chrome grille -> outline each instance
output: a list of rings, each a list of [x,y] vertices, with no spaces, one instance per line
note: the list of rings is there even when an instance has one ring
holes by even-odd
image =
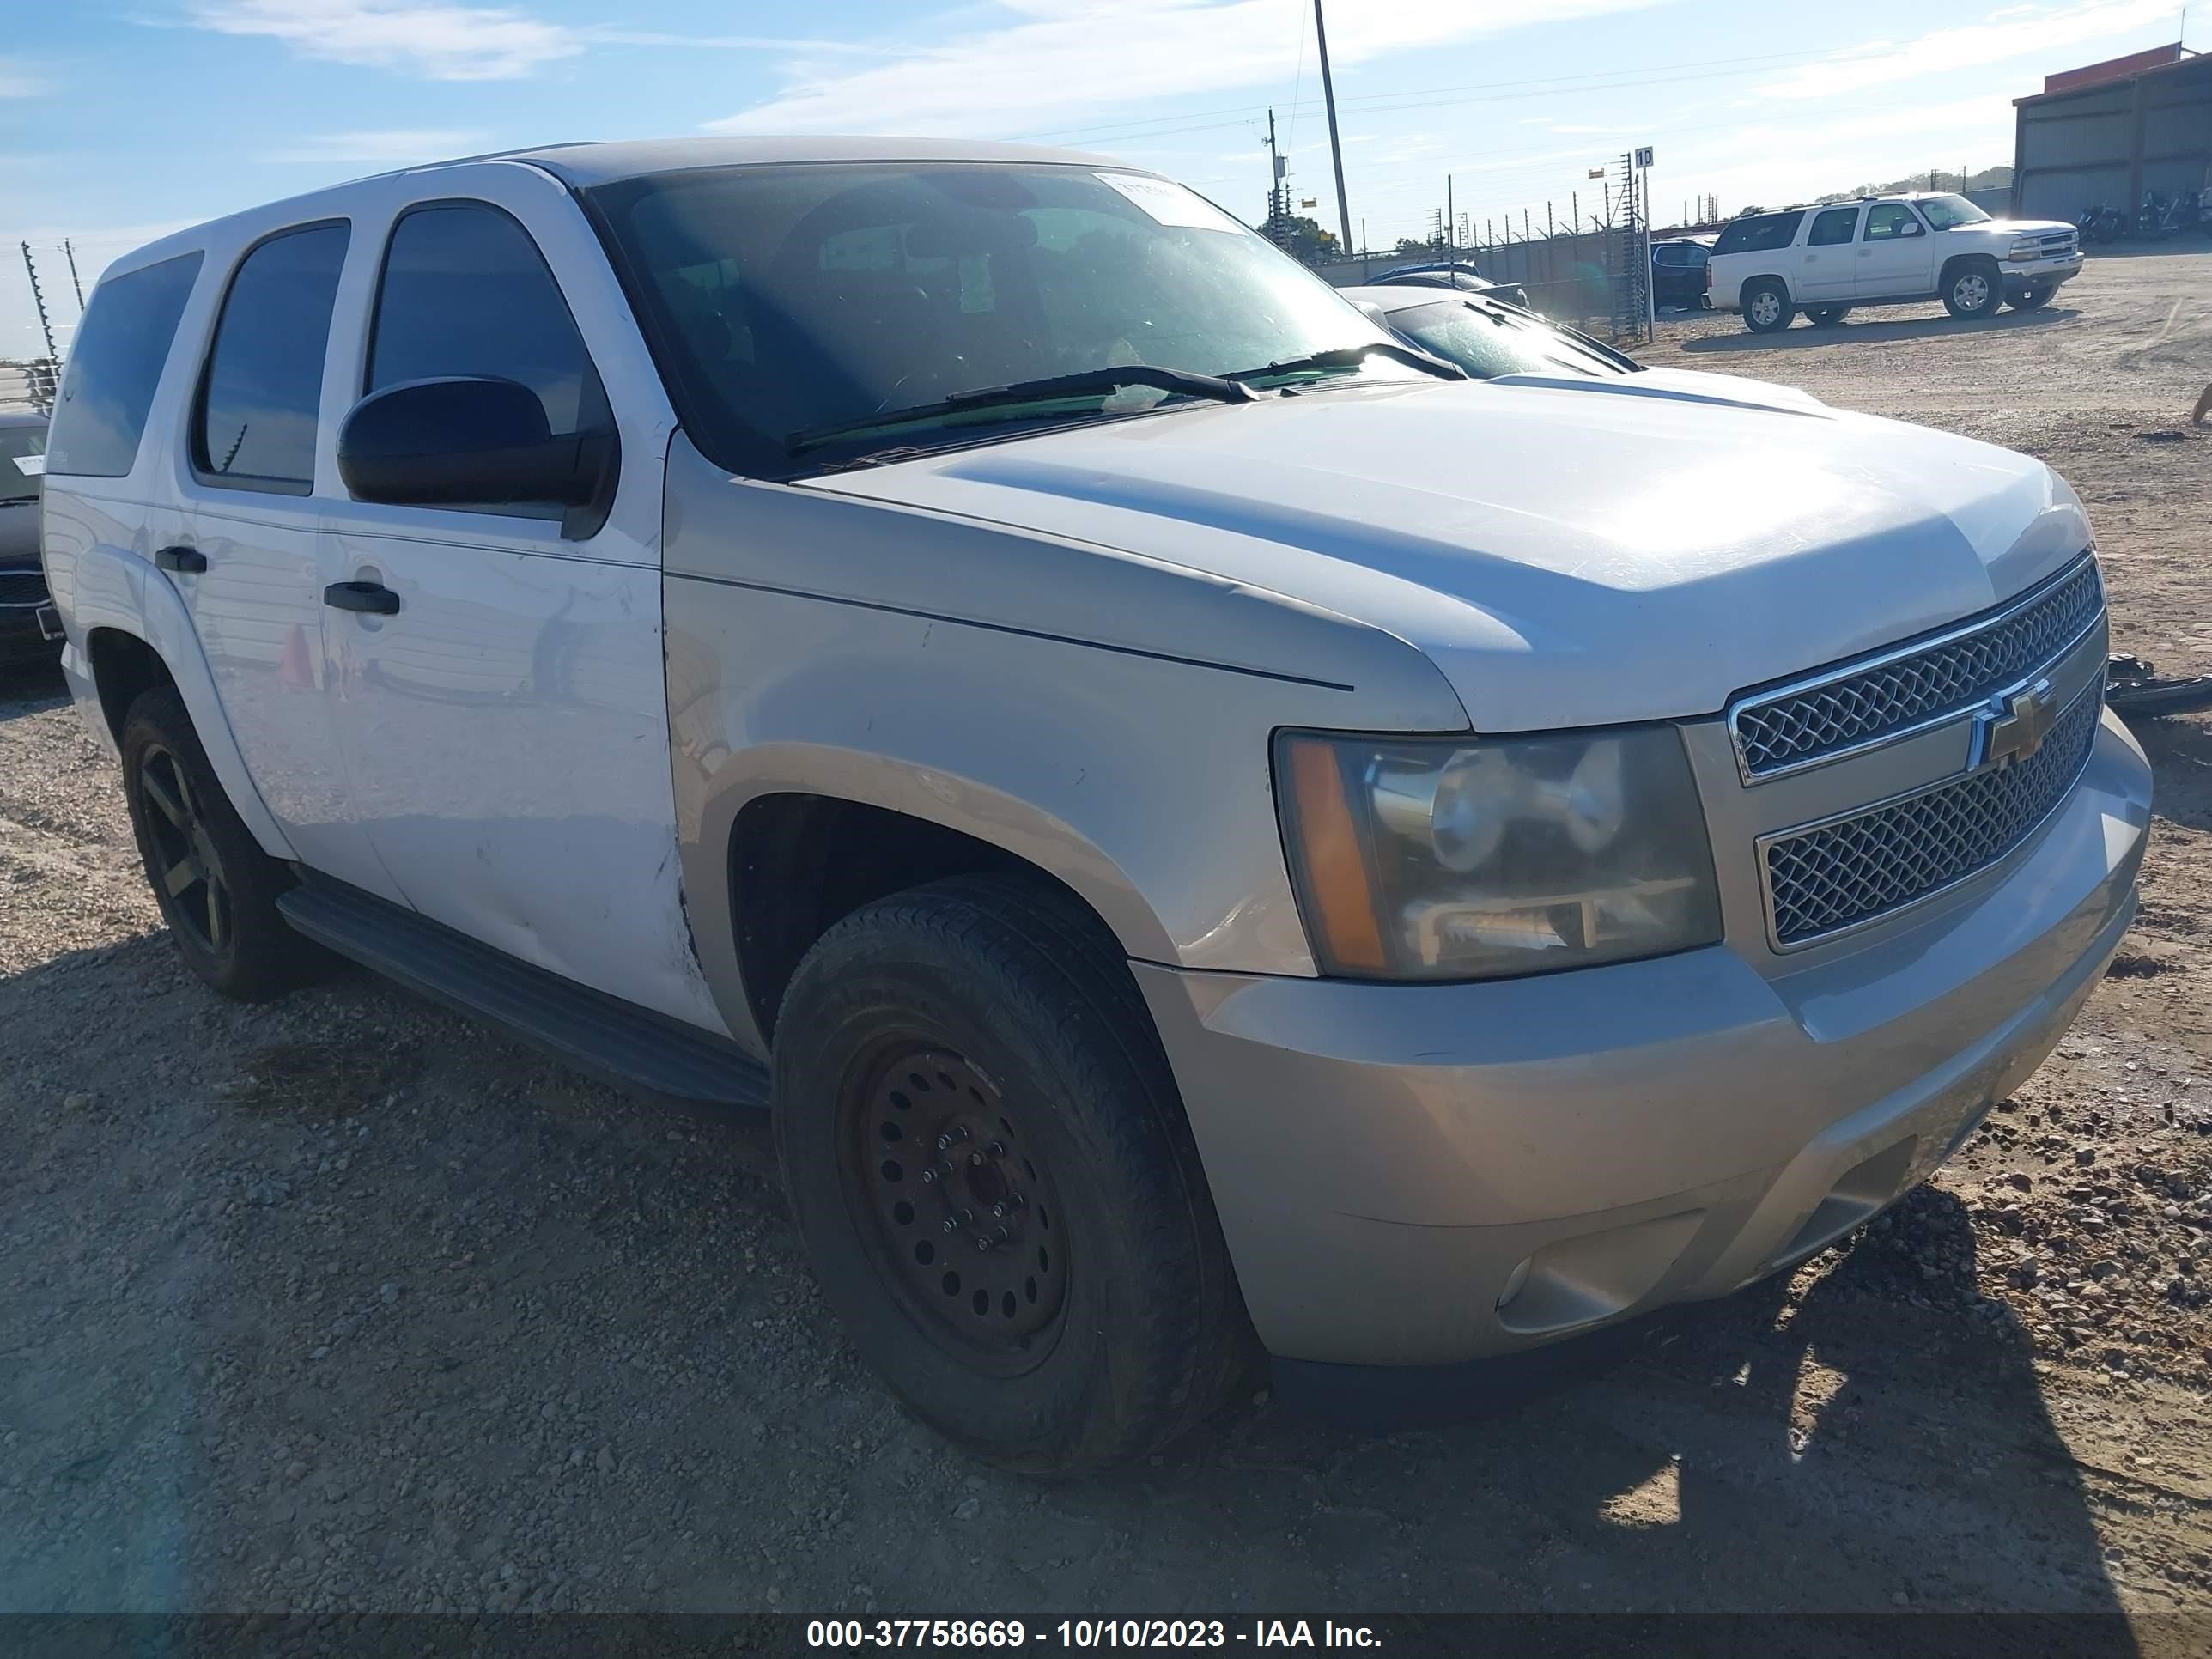
[[[2011,853],[2061,803],[2087,764],[2103,702],[2102,674],[2059,718],[2044,744],[2030,756],[1854,815],[1765,842],[1764,866],[1774,940],[1778,946],[1799,945],[1895,912],[1972,876]]]
[[[2093,627],[2102,610],[2101,587],[2094,561],[2087,555],[2073,568],[2028,597],[1961,626],[1939,639],[1837,671],[1818,680],[1747,696],[1731,706],[1728,717],[1744,777],[1749,782],[1836,758],[1959,715],[2055,658]]]
[[[36,569],[25,570],[0,571],[0,605],[33,605],[46,603],[48,596],[41,572]]]

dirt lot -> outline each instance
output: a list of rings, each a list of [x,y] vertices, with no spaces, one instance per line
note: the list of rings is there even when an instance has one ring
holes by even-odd
[[[2072,1037],[1932,1189],[1784,1283],[1650,1325],[1449,1427],[1379,1435],[1319,1425],[1257,1395],[1147,1468],[1057,1488],[981,1474],[902,1418],[847,1352],[798,1260],[762,1125],[642,1108],[363,976],[250,1011],[217,1002],[175,964],[136,866],[113,775],[47,677],[0,687],[0,1609],[674,1609],[945,1614],[1728,1609],[2212,1610],[2212,727],[2186,721],[2146,728],[2160,793],[2142,923]],[[1666,325],[1656,360],[1802,383],[1837,404],[1932,422],[2033,451],[2063,469],[2097,515],[2123,645],[2173,669],[2212,673],[2212,433],[2180,429],[2212,362],[2212,255],[2101,258],[2045,313],[1974,326],[1914,309],[1754,340],[1732,319]],[[2143,1618],[2146,1649],[2176,1648],[2178,1627]]]

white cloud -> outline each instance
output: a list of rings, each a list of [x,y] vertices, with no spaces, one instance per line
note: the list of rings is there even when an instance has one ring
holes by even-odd
[[[482,149],[483,135],[477,131],[456,130],[398,129],[337,132],[306,137],[285,152],[270,156],[270,161],[307,163],[352,163],[404,166],[449,158]]]
[[[188,9],[191,21],[216,33],[277,39],[304,57],[347,64],[410,70],[433,79],[463,81],[525,77],[547,64],[580,53],[584,46],[575,32],[513,9],[441,3],[422,0],[200,0]]]
[[[0,99],[33,97],[46,90],[45,83],[29,71],[21,60],[9,58],[0,58]]]
[[[769,101],[706,125],[706,131],[734,133],[852,131],[1008,134],[1142,100],[1288,81],[1297,73],[1302,30],[1310,19],[1305,0],[994,0],[1003,26],[958,36],[941,45],[916,44],[896,61],[859,67],[802,54],[786,65],[786,90]],[[1398,4],[1340,7],[1329,21],[1332,63],[1340,68],[1385,55],[1465,40],[1533,25],[1638,8],[1654,0],[1398,0]]]
[[[1798,70],[1759,89],[1766,97],[1822,98],[1843,95],[1902,81],[2058,51],[2163,22],[2175,15],[2168,0],[2088,0],[2088,3],[2063,7],[2014,7],[1995,12],[1976,22],[1940,30],[1909,41],[1873,43]]]

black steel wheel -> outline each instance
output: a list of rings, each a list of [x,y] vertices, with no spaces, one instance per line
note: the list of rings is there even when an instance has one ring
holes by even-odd
[[[276,908],[276,899],[293,881],[289,868],[264,852],[237,815],[206,757],[183,701],[173,688],[162,687],[141,694],[126,715],[120,744],[125,795],[137,848],[158,903],[186,965],[219,993],[239,1000],[260,1000],[325,975],[332,959],[290,928]]]
[[[1006,1098],[993,1079],[956,1052],[895,1038],[863,1066],[864,1080],[838,1101],[851,1189],[872,1194],[862,1230],[884,1280],[903,1298],[918,1328],[970,1363],[1007,1375],[1028,1369],[1049,1351],[1064,1305],[1070,1244],[1042,1144],[1017,1121],[1024,1109]]]
[[[859,1351],[911,1413],[978,1457],[1019,1472],[1060,1475],[1101,1468],[1161,1446],[1217,1407],[1258,1357],[1171,1072],[1119,945],[1092,914],[1049,882],[972,876],[933,884],[866,905],[830,928],[797,969],[775,1017],[775,1127],[787,1194],[816,1277]]]

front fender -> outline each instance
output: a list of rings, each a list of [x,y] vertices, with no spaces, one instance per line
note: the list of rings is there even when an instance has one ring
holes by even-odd
[[[90,641],[98,630],[112,629],[142,641],[161,657],[185,702],[197,734],[227,797],[262,849],[273,858],[291,861],[296,856],[252,781],[223,709],[191,614],[169,578],[151,564],[148,547],[126,547],[97,533],[99,515],[90,502],[65,503],[49,498],[43,530],[48,580],[66,633],[63,664],[81,710],[105,746],[115,748],[98,697]]]

